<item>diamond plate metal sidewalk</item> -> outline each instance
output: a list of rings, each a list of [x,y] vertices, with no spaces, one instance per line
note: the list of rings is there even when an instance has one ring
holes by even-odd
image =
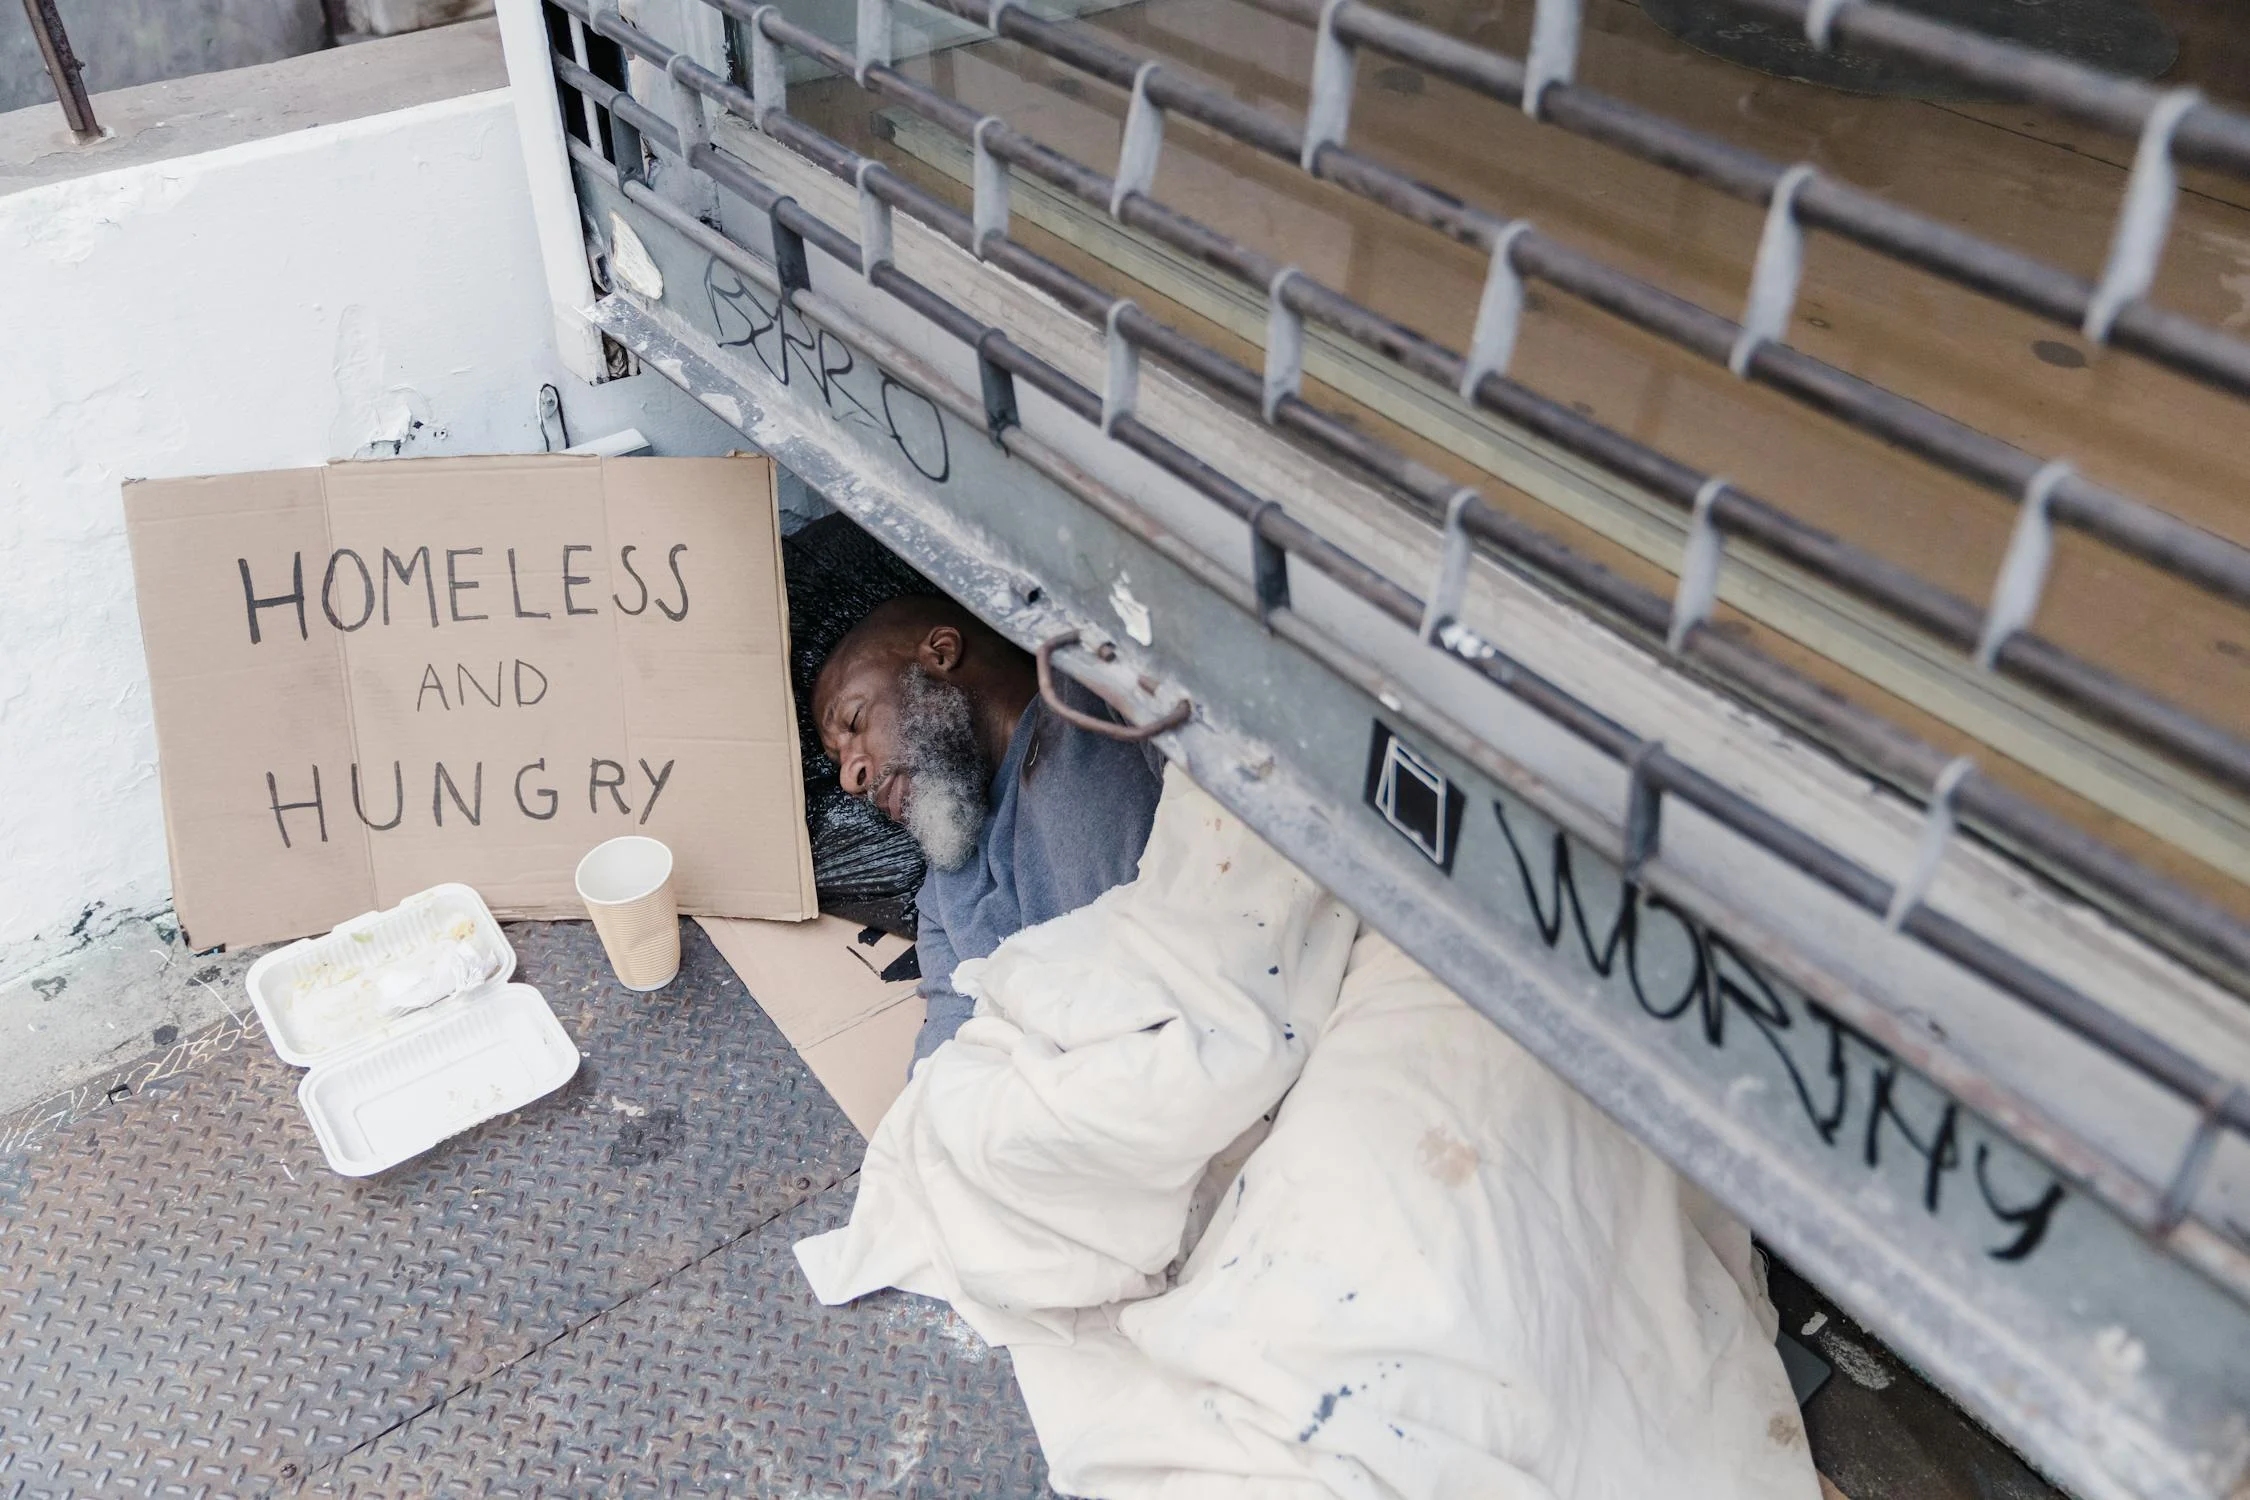
[[[1048,1493],[1010,1367],[934,1303],[896,1296],[825,1310],[805,1290],[788,1246],[847,1214],[860,1139],[692,923],[681,981],[653,1002],[616,987],[583,924],[511,924],[525,979],[543,991],[586,1058],[568,1089],[367,1183],[330,1173],[293,1098],[298,1073],[273,1057],[255,1026],[223,1025],[137,1070],[120,1097],[82,1092],[0,1126],[0,1496],[127,1495],[1016,1495]]]
[[[910,1495],[936,1497],[1042,1494],[1041,1469],[1024,1417],[995,1410],[1017,1401],[1006,1361],[988,1353],[966,1326],[926,1301],[889,1293],[856,1305],[842,1318],[811,1300],[789,1249],[796,1239],[842,1222],[849,1201],[830,1192],[701,1263],[349,1456],[313,1493],[369,1498],[456,1494],[453,1475],[478,1474],[489,1495]]]

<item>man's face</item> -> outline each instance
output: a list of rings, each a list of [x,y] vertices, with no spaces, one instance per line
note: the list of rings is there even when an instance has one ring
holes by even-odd
[[[870,800],[887,818],[908,828],[932,863],[945,870],[959,868],[973,854],[986,813],[989,773],[975,739],[972,701],[960,686],[927,672],[914,654],[870,648],[829,664],[816,684],[814,709],[823,747],[838,763],[840,783],[848,793]]]
[[[901,754],[902,671],[912,658],[893,651],[865,649],[826,664],[816,683],[814,713],[823,748],[838,763],[840,784],[847,793],[868,800],[895,822],[903,822],[904,797],[911,780]]]

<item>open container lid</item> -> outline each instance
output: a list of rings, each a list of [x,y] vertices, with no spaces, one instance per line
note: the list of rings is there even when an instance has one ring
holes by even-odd
[[[445,884],[417,893],[395,907],[354,918],[322,937],[301,940],[260,958],[245,977],[248,992],[278,1056],[309,1069],[298,1095],[332,1168],[345,1175],[365,1176],[397,1164],[482,1121],[520,1107],[567,1082],[581,1061],[576,1048],[535,987],[510,983],[517,957],[483,899],[466,884]]]
[[[415,1027],[428,1009],[499,986],[512,976],[517,957],[483,899],[466,884],[445,884],[417,893],[394,907],[354,917],[324,936],[297,941],[256,960],[245,979],[249,995],[277,1054],[286,1062],[305,1067]]]

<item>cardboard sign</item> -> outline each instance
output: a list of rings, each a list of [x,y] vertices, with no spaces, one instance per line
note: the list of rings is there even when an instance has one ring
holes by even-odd
[[[703,918],[701,925],[750,993],[861,1133],[868,1138],[906,1083],[925,1010],[912,943],[827,915],[815,921],[795,924]]]
[[[765,458],[675,460],[554,457],[362,462],[317,469],[128,484],[125,501],[154,706],[176,911],[195,944],[247,944],[314,933],[444,880],[469,883],[502,915],[582,916],[571,880],[577,859],[606,837],[641,832],[672,846],[680,909],[697,914],[798,919],[816,914],[790,678],[773,469]]]

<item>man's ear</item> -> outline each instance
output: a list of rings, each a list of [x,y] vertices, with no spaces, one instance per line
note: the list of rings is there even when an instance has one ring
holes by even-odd
[[[918,650],[918,660],[925,670],[940,675],[950,675],[958,668],[964,653],[964,639],[961,631],[953,625],[937,625],[926,635]]]

